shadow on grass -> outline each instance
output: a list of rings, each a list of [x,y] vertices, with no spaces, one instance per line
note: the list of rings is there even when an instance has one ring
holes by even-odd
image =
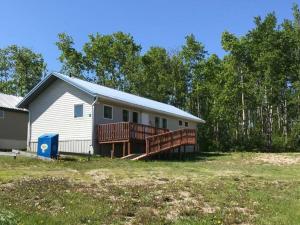
[[[205,161],[209,161],[216,160],[216,158],[224,156],[226,156],[231,153],[213,152],[190,152],[183,154],[185,153],[171,153],[166,152],[155,155],[154,155],[148,158],[147,161],[158,160],[162,161],[166,161],[183,162],[183,161],[188,162]]]

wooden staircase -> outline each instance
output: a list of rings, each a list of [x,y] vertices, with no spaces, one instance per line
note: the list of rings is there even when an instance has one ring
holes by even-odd
[[[148,157],[152,155],[167,151],[169,151],[182,146],[191,145],[196,145],[196,131],[193,129],[181,129],[173,131],[172,131],[156,135],[146,137],[146,153],[144,154],[140,154],[135,157],[130,157],[127,159],[136,160],[140,160]]]

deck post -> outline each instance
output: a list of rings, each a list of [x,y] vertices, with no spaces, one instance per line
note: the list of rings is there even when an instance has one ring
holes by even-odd
[[[123,158],[125,156],[126,150],[126,144],[127,143],[123,142]]]
[[[178,149],[178,155],[180,161],[181,159],[181,146],[179,146]]]
[[[132,142],[128,141],[128,155],[132,154],[131,153],[131,143]]]
[[[147,154],[149,154],[149,141],[150,140],[146,139],[145,144],[145,149],[146,147],[145,152]]]
[[[186,158],[186,145],[183,146],[184,156],[183,154],[184,161]]]
[[[112,143],[111,157],[112,160],[114,158],[115,144],[116,143]]]

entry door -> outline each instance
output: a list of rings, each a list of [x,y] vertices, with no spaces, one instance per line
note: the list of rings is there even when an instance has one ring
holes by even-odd
[[[149,122],[149,114],[147,113],[142,112],[141,116],[142,124],[146,125],[150,125]]]

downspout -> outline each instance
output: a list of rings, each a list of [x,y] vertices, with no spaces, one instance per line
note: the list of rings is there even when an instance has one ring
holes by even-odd
[[[30,110],[28,110],[28,120],[27,135],[27,151],[32,151],[31,148],[30,144],[31,140],[31,117]]]
[[[88,153],[93,154],[94,154],[94,146],[95,148],[94,144],[95,124],[94,113],[95,107],[94,107],[95,105],[98,101],[99,97],[97,96],[92,104],[92,138],[90,146],[90,152]],[[91,150],[92,148],[92,152]]]

